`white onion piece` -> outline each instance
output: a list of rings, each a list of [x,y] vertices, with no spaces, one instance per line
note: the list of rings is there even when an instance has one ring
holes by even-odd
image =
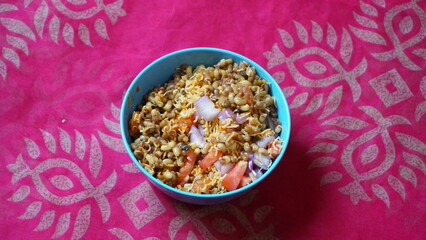
[[[253,160],[252,159],[250,160],[249,158],[248,163],[248,171],[252,171],[253,169]]]
[[[190,129],[191,132],[190,137],[190,141],[191,143],[195,143],[199,148],[203,148],[206,143],[206,141],[202,134],[201,134],[199,130],[196,126],[192,125]]]
[[[263,173],[261,168],[256,168],[252,170],[248,173],[248,176],[252,179],[250,180],[254,181],[262,176],[265,173]]]
[[[224,164],[221,163],[220,160],[217,160],[214,164],[215,167],[220,171],[222,176],[228,173],[234,166],[232,163]]]
[[[204,137],[205,135],[205,131],[202,125],[201,124],[197,124],[199,125],[197,126],[200,134]]]
[[[198,120],[199,120],[200,116],[200,115],[196,110],[193,115],[194,119]],[[197,118],[198,118],[199,119],[197,119]]]
[[[254,170],[255,173],[257,178],[260,178],[263,174],[262,169],[259,168],[259,169]]]
[[[227,108],[223,110],[219,113],[218,117],[220,122],[224,122],[228,119],[234,117],[235,119],[235,114],[228,108]]]
[[[248,152],[248,164],[247,173],[251,172],[252,171],[254,166],[253,162],[254,158],[254,152]]]
[[[248,160],[253,160],[254,156],[255,153],[253,152],[248,152]]]
[[[249,172],[248,175],[251,179],[253,181],[255,181],[257,179],[257,175],[256,174],[253,170]]]
[[[234,166],[232,163],[227,163],[229,164],[223,164],[221,168],[221,172],[222,176],[226,174],[232,170]]]
[[[267,136],[263,136],[260,140],[255,143],[257,144],[259,148],[266,148],[267,145],[273,140],[274,140],[274,137]]]
[[[219,109],[215,108],[215,106],[213,102],[206,96],[202,96],[204,97],[200,97],[194,104],[197,109],[197,110],[199,113],[206,121],[210,121],[216,118],[220,111]]]
[[[215,163],[214,161],[214,165],[220,172],[222,165],[220,162],[221,161],[216,161]]]
[[[256,164],[259,168],[267,170],[270,166],[272,162],[269,156],[263,155],[265,154],[255,153],[254,160],[253,159],[255,166]]]
[[[243,114],[237,114],[236,117],[236,121],[240,124],[241,124],[248,120],[248,115],[243,117],[240,116]]]

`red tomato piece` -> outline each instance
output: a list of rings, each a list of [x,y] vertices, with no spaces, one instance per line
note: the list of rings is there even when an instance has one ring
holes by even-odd
[[[206,170],[215,162],[223,155],[223,152],[219,150],[215,149],[213,149],[207,154],[199,164],[202,169],[205,170]]]
[[[186,158],[184,162],[184,164],[180,169],[179,174],[180,172],[180,176],[177,180],[177,185],[181,185],[182,186],[189,181],[189,176],[194,167],[196,160],[197,155],[196,155],[194,151],[190,150],[186,152]]]
[[[231,171],[227,173],[227,174],[222,181],[222,186],[224,186],[228,191],[232,191],[237,189],[241,180],[245,173],[247,168],[247,162],[245,161],[241,161],[237,163]]]

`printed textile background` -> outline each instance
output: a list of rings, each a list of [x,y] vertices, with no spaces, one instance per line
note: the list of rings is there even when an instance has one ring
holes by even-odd
[[[120,0],[0,0],[0,199],[0,239],[332,239],[424,239],[426,229],[426,1],[410,0],[367,0],[353,1],[331,0],[212,1]],[[119,129],[119,114],[123,95],[133,78],[152,61],[168,53],[188,47],[215,47],[230,50],[251,58],[270,72],[279,83],[288,100],[292,116],[292,133],[287,152],[275,172],[248,194],[225,204],[208,206],[194,206],[171,199],[156,189],[139,171],[125,152]]]

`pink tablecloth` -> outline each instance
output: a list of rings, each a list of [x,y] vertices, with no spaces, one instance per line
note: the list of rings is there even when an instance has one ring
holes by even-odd
[[[0,59],[0,172],[0,237],[4,239],[264,239],[424,239],[426,232],[426,60],[426,2],[413,0],[309,1],[211,1],[63,0],[1,0],[0,5],[1,54]],[[245,196],[225,204],[213,206],[192,206],[171,199],[155,189],[136,168],[124,151],[120,138],[118,118],[122,96],[129,84],[139,71],[156,58],[175,50],[198,46],[219,47],[245,55],[269,70],[279,83],[288,98],[293,120],[291,141],[283,161],[270,177]]]

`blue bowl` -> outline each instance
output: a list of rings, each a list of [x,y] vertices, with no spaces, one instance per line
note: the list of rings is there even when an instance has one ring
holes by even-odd
[[[121,132],[125,147],[130,157],[143,174],[157,187],[163,192],[173,198],[181,201],[194,204],[207,205],[222,203],[236,198],[247,192],[271,174],[280,162],[287,147],[290,135],[291,123],[289,108],[286,100],[278,84],[269,73],[256,63],[246,57],[230,51],[213,48],[190,48],[177,51],[166,55],[156,60],[150,64],[138,74],[131,84],[126,93],[121,108],[120,123]],[[129,135],[128,128],[129,121],[138,104],[142,102],[143,96],[156,86],[161,85],[172,79],[173,73],[177,72],[176,68],[183,64],[190,65],[194,67],[201,64],[207,66],[211,66],[224,59],[231,58],[236,62],[245,61],[255,68],[258,75],[270,83],[270,94],[276,98],[278,118],[282,124],[283,130],[280,135],[283,147],[279,155],[273,162],[269,170],[258,179],[246,186],[233,191],[220,194],[200,194],[190,193],[176,189],[165,184],[148,173],[141,165],[135,157],[130,146],[132,140]]]

